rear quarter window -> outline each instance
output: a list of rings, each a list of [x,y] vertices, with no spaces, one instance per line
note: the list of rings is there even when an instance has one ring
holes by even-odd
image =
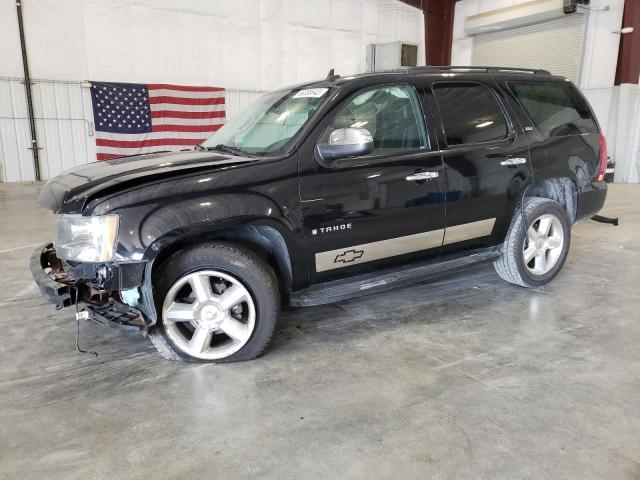
[[[588,133],[597,133],[598,128],[583,97],[572,84],[548,83],[525,83],[509,82],[509,86],[521,105],[529,116],[539,132],[544,137],[552,137],[583,134]]]
[[[457,83],[439,82],[433,85],[433,89],[448,146],[481,143],[503,140],[508,136],[508,128],[506,120],[494,93],[485,85],[473,83]]]

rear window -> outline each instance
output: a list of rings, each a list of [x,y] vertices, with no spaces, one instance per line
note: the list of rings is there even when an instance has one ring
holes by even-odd
[[[502,110],[493,92],[485,85],[470,83],[436,83],[433,88],[448,146],[466,144],[481,143],[505,139],[508,133],[508,127]]]
[[[586,102],[572,84],[544,83],[527,84],[523,83],[509,82],[510,87],[517,98],[530,117],[537,129],[543,137],[553,137],[597,132],[597,126],[588,109]]]

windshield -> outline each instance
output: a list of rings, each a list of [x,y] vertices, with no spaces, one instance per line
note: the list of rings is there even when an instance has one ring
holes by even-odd
[[[264,95],[246,109],[232,118],[220,129],[201,145],[203,148],[225,151],[229,153],[257,155],[268,155],[285,149],[293,138],[309,120],[328,96],[328,88],[308,88],[308,89],[280,91]]]

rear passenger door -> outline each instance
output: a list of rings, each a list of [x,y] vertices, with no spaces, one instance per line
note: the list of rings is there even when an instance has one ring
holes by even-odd
[[[433,81],[428,93],[440,120],[439,138],[446,176],[447,185],[446,225],[444,243],[445,250],[457,250],[498,244],[503,240],[520,197],[524,184],[531,178],[531,167],[527,143],[518,124],[513,121],[501,97],[502,93],[491,78],[474,81]]]

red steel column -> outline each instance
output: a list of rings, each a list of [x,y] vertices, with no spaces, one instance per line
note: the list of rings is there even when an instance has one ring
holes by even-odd
[[[626,0],[624,7],[622,27],[634,27],[634,32],[626,34],[621,34],[621,38],[616,73],[615,84],[629,83],[638,84],[640,77],[640,0]]]
[[[401,0],[403,2],[423,10],[424,17],[426,65],[449,65],[451,60],[451,54],[455,0]]]

